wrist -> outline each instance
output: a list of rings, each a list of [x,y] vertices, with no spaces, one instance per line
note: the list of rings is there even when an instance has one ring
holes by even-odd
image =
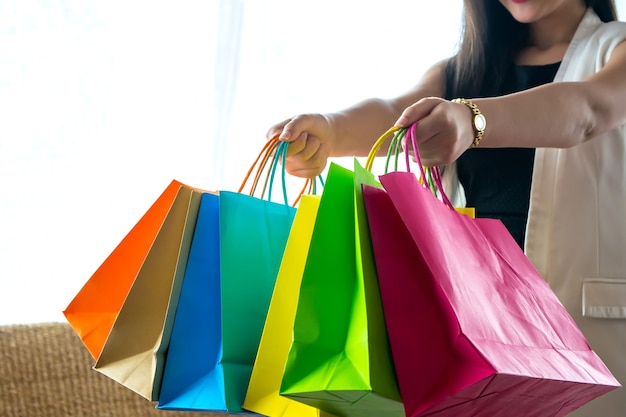
[[[469,100],[462,98],[457,98],[450,101],[461,104],[466,106],[471,112],[471,122],[472,128],[474,135],[470,148],[478,147],[484,135],[486,127],[486,119],[476,104]]]
[[[327,145],[329,149],[329,157],[335,157],[336,152],[338,146],[337,141],[337,128],[336,113],[321,113],[319,114],[324,121],[326,125],[326,129],[325,136],[327,140]]]

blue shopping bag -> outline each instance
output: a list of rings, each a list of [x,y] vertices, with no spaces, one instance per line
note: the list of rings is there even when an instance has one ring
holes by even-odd
[[[290,206],[235,192],[220,192],[219,195],[203,194],[175,318],[157,408],[171,410],[182,410],[256,414],[241,410],[244,400],[274,286],[296,209]]]

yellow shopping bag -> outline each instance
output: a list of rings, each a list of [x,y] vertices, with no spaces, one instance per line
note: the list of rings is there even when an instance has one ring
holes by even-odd
[[[291,342],[300,285],[319,204],[320,196],[303,195],[296,213],[280,267],[266,320],[243,407],[245,409],[271,417],[317,417],[324,413],[315,408],[279,395],[279,390]]]

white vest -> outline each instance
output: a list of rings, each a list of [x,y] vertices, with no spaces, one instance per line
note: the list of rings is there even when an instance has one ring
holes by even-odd
[[[588,142],[572,148],[564,149],[541,148],[536,150],[525,249],[527,255],[576,321],[592,347],[622,384],[626,386],[626,124]],[[555,82],[581,81],[599,71],[608,61],[614,48],[626,38],[626,22],[603,23],[590,8],[581,22],[571,42],[555,78]],[[570,415],[577,417],[626,417],[626,388],[621,388],[590,403]],[[453,195],[458,186],[454,169],[450,169],[446,183]],[[456,201],[463,204],[464,197],[458,194]]]
[[[525,249],[528,256],[577,322],[592,347],[622,384],[626,384],[626,124],[579,146],[567,149],[536,149]],[[590,10],[580,24],[555,77],[555,82],[581,81],[597,72],[607,63],[615,46],[626,39],[626,23],[616,22],[605,24]],[[626,417],[626,388],[622,388],[591,403],[571,416]]]

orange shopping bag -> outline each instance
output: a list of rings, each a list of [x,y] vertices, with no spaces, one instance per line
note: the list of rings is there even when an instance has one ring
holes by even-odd
[[[161,227],[173,203],[182,184],[177,181],[172,181],[166,189],[90,278],[64,311],[64,315],[94,359],[98,358],[125,299],[145,259],[147,254]]]
[[[99,359],[102,350],[125,300],[144,262],[175,201],[181,187],[199,191],[203,191],[183,184],[174,180],[170,184],[89,279],[63,312],[67,320],[95,360]],[[253,173],[251,195],[262,180],[261,176],[272,153],[278,145],[276,139],[267,142],[250,168],[239,191],[241,193]]]

